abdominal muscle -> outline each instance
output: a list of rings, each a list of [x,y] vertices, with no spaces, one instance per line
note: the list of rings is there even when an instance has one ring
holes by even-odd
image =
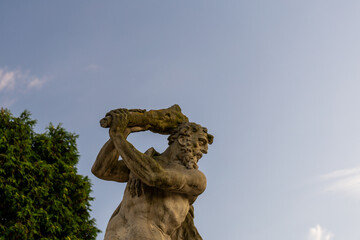
[[[139,239],[146,240],[170,240],[170,235],[179,227],[185,219],[190,207],[189,200],[186,195],[183,194],[167,192],[161,189],[147,186],[143,184],[143,193],[139,196],[131,196],[128,184],[125,190],[123,201],[115,211],[108,224],[105,236],[105,240],[135,240]]]

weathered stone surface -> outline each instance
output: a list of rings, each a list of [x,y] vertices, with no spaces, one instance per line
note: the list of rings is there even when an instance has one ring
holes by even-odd
[[[188,118],[182,114],[179,106],[175,105],[167,109],[155,110],[138,110],[118,109],[111,111],[100,121],[101,126],[110,128],[109,132],[110,138],[104,145],[100,151],[92,169],[93,174],[101,179],[127,183],[122,201],[109,220],[105,235],[105,240],[197,240],[202,239],[193,223],[194,213],[193,204],[196,199],[206,188],[206,179],[204,174],[198,170],[197,162],[208,149],[208,144],[212,144],[213,136],[207,133],[207,129],[195,123],[188,122]],[[162,134],[169,134],[169,147],[161,154],[151,148],[144,153],[139,152],[126,139],[130,133],[147,130]],[[123,160],[118,160],[120,155]]]

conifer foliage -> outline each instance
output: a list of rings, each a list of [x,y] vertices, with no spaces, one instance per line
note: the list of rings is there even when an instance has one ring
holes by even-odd
[[[77,135],[68,132],[60,126],[55,127],[51,123],[44,134],[36,134],[33,129],[36,122],[30,118],[29,112],[25,111],[19,117],[15,117],[7,110],[1,109],[0,116],[0,239],[66,239],[70,240],[83,239],[95,239],[99,231],[95,225],[95,221],[90,216],[90,182],[88,178],[77,174],[76,164],[79,158],[76,143]]]

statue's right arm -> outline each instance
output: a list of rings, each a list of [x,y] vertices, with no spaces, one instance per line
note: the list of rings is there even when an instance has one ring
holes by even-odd
[[[129,174],[130,170],[128,168],[125,164],[123,160],[118,160],[119,154],[114,145],[112,140],[110,138],[104,145],[100,151],[97,157],[95,162],[92,167],[91,172],[97,177],[106,180],[121,182],[127,182],[129,178]]]

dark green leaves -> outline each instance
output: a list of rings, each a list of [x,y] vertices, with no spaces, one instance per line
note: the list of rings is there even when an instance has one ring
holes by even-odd
[[[34,133],[33,128],[36,122],[30,119],[30,113],[25,111],[17,118],[12,116],[8,110],[2,109],[0,113],[0,239],[95,239],[99,231],[96,227],[94,219],[91,219],[89,214],[90,208],[90,182],[88,178],[77,174],[76,164],[79,158],[76,143],[77,135],[68,132],[59,125],[55,127],[51,123],[44,134]]]

